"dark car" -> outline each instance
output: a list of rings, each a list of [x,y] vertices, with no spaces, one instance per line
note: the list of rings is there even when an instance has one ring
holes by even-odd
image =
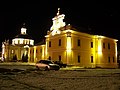
[[[60,66],[59,65],[54,63],[50,60],[41,60],[39,61],[38,61],[35,65],[37,69],[50,70],[59,70],[60,68]]]
[[[63,67],[64,69],[67,65],[68,64],[64,64],[62,61],[55,61],[54,63],[59,65],[61,69]]]

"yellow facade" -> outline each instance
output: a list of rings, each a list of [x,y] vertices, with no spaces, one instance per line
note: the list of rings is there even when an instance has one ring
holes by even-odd
[[[22,55],[26,53],[24,52],[28,52],[26,48],[18,46],[16,46],[9,44],[5,44],[5,47],[2,48],[3,51],[4,48],[4,53],[2,52],[3,56],[1,56],[5,58],[4,59],[3,61],[8,62],[12,62],[13,60],[13,58],[16,54],[16,59],[17,61],[21,61],[22,59]]]
[[[35,54],[35,51],[34,54],[35,58],[33,59],[37,58],[37,60],[44,59],[49,59],[55,61],[61,60],[62,62],[67,64],[68,65],[73,65],[82,67],[87,68],[101,67],[102,68],[117,68],[117,40],[108,37],[96,35],[92,35],[85,33],[80,32],[72,30],[72,28],[68,30],[69,29],[65,28],[64,29],[61,33],[61,34],[52,35],[51,32],[47,32],[49,33],[45,36],[46,38],[46,45],[34,46],[34,50],[41,49],[44,47],[44,55],[42,59],[42,54],[39,53],[39,52]]]
[[[35,63],[40,60],[42,59],[46,59],[45,53],[46,47],[45,49],[45,45],[37,45],[39,46],[34,46],[29,48],[29,56],[28,54],[29,58],[28,60],[30,60],[27,62],[35,62]]]
[[[118,67],[117,62],[117,40],[112,38],[107,37],[99,35],[93,35],[86,33],[80,32],[69,24],[67,25],[66,26],[64,21],[63,23],[63,20],[65,16],[64,14],[60,14],[59,11],[61,9],[58,9],[58,13],[57,14],[52,20],[53,20],[53,24],[49,31],[47,33],[45,42],[44,46],[45,50],[44,49],[45,53],[44,58],[39,58],[39,60],[42,59],[49,59],[53,61],[57,61],[61,60],[62,62],[67,64],[68,65],[73,65],[82,67],[87,68],[101,67],[102,68],[116,68]],[[36,56],[42,57],[40,53],[35,53],[34,58],[35,59],[38,57]],[[34,50],[36,50],[37,47],[41,47],[41,45],[39,46],[33,46]]]

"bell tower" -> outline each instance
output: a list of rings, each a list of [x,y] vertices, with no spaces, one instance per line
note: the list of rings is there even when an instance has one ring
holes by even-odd
[[[21,29],[21,34],[26,34],[26,30],[27,30],[25,27],[25,23],[23,23],[23,27]]]
[[[59,34],[62,32],[58,29],[65,26],[65,22],[63,22],[63,20],[65,16],[64,14],[60,14],[60,8],[58,8],[58,11],[55,17],[52,19],[53,23],[52,27],[49,29],[52,31],[52,35]]]

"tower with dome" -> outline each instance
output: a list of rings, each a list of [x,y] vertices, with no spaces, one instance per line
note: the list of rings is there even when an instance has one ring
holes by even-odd
[[[13,62],[11,61],[16,62],[17,61],[28,62],[28,57],[29,47],[34,46],[34,41],[31,36],[30,37],[27,33],[27,28],[25,27],[25,23],[23,23],[23,26],[21,28],[21,33],[17,35],[12,39],[12,43],[9,43],[9,40],[5,40],[2,44],[2,61],[8,62],[10,61]]]

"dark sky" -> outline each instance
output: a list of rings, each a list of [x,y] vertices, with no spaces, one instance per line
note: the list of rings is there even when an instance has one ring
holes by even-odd
[[[17,2],[4,2],[0,4],[0,40],[1,44],[5,39],[10,39],[10,40],[20,33],[20,28],[21,28],[23,23],[25,22],[26,24],[27,32],[35,41],[35,43],[37,43],[41,41],[43,39],[47,32],[50,28],[52,24],[52,18],[56,15],[57,11],[57,8],[61,8],[60,13],[66,14],[65,15],[65,20],[64,20],[67,24],[71,23],[70,24],[76,27],[78,27],[91,28],[84,32],[91,32],[97,34],[103,35],[120,40],[119,34],[120,26],[120,9],[119,2],[114,0],[110,1],[97,1],[97,2],[89,0],[88,1],[82,0],[42,0],[38,2],[22,2],[15,1]],[[118,40],[118,48],[120,47],[119,42]]]

